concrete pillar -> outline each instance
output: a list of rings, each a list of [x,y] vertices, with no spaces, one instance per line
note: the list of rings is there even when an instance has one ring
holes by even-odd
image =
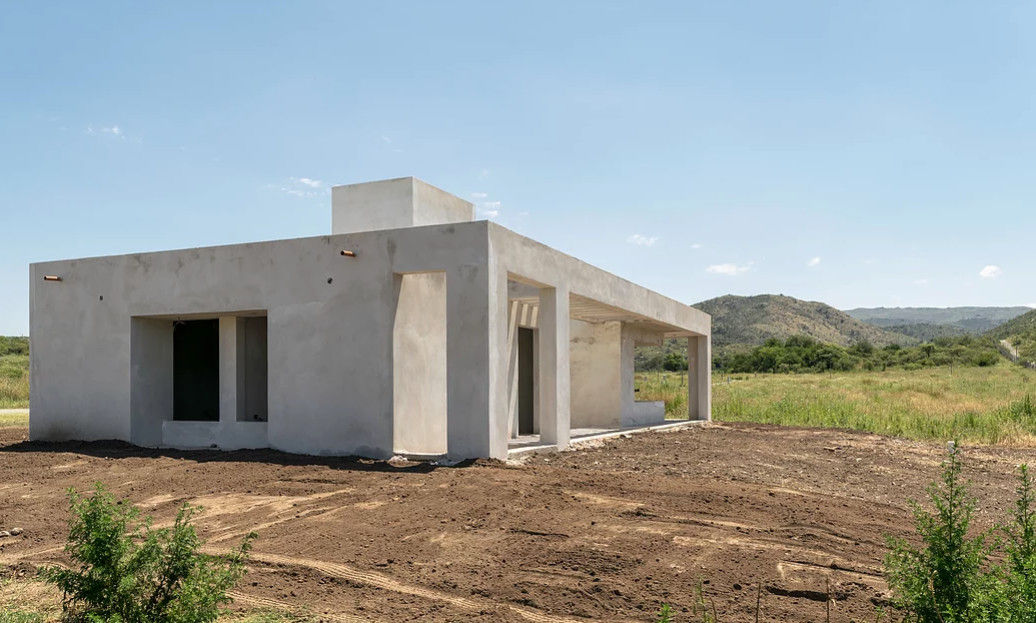
[[[522,304],[518,301],[514,301],[508,304],[508,330],[507,334],[508,356],[508,371],[507,375],[508,397],[508,404],[507,409],[509,438],[517,437],[519,429],[518,405],[519,399],[519,368],[518,324]]]
[[[498,269],[492,259],[484,265],[461,266],[447,271],[447,454],[453,460],[482,457],[506,459],[508,439],[507,397],[507,273]]]
[[[689,336],[688,341],[688,415],[690,420],[711,420],[711,336]]]
[[[559,450],[567,447],[570,439],[570,370],[569,366],[570,328],[569,293],[566,286],[554,288],[542,288],[539,292],[540,305],[539,314],[538,364],[539,396],[539,422],[540,438],[542,442],[556,445]]]
[[[245,361],[244,320],[231,316],[219,317],[219,403],[220,413],[219,418],[221,422],[235,422],[243,419],[245,395],[244,378],[244,366],[239,364]]]

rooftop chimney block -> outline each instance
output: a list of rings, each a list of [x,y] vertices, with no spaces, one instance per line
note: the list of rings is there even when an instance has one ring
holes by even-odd
[[[340,234],[428,225],[469,222],[474,220],[474,208],[473,204],[413,177],[401,178],[332,187],[332,234]]]

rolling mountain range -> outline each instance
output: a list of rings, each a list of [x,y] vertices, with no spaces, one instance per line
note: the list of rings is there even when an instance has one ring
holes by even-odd
[[[861,321],[824,303],[806,301],[783,295],[770,295],[744,296],[726,295],[693,305],[713,316],[713,346],[719,350],[737,346],[756,346],[771,338],[785,339],[792,336],[805,335],[824,342],[848,346],[865,340],[878,347],[894,343],[905,345],[917,343],[918,338],[893,332]]]
[[[916,325],[950,327],[963,333],[979,334],[990,330],[1030,311],[1030,308],[1022,306],[1012,307],[969,307],[934,308],[916,307],[888,308],[860,308],[845,310],[847,314],[866,323],[895,331],[899,327],[908,327]]]

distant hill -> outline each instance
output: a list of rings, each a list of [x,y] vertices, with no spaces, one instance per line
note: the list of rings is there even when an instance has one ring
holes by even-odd
[[[1036,362],[1036,308],[1003,324],[998,326],[986,334],[997,340],[1007,340],[1018,352],[1020,358],[1026,362]]]
[[[958,325],[949,325],[926,323],[913,323],[911,324],[889,325],[877,325],[889,331],[900,334],[916,338],[922,341],[931,341],[937,338],[946,337],[957,337],[974,333]]]
[[[859,308],[846,310],[847,314],[858,320],[880,327],[890,329],[897,326],[926,324],[955,327],[971,334],[980,334],[1030,311],[1029,307],[984,307],[966,306],[943,308],[909,307],[895,308]]]
[[[803,335],[825,342],[848,346],[865,340],[878,347],[894,343],[905,345],[917,343],[916,338],[892,332],[860,321],[843,312],[823,303],[805,301],[782,295],[759,295],[750,297],[727,295],[699,303],[693,306],[712,315],[713,344],[718,349],[725,349],[735,345],[756,346],[771,338],[785,339],[792,336]]]

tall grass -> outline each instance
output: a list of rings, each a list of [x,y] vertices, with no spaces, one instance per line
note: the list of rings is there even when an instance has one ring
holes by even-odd
[[[1012,365],[1003,364],[991,367],[934,368],[911,371],[891,371],[797,374],[716,375],[713,380],[713,419],[720,421],[743,421],[792,426],[837,427],[917,439],[959,439],[982,443],[1036,443],[1036,371]],[[637,374],[638,400],[666,400],[668,417],[686,417],[686,379],[679,373],[652,373]]]
[[[25,408],[29,406],[29,356],[25,354],[0,355],[0,408]]]

